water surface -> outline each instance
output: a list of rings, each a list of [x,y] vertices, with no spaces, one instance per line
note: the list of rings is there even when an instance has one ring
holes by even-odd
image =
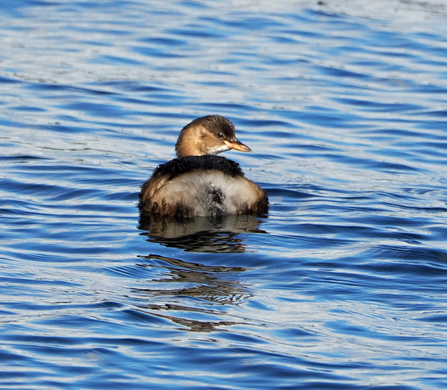
[[[198,389],[446,389],[447,257],[447,9],[441,2],[382,1],[318,2],[210,2],[80,1],[63,2],[6,0],[1,11],[0,126],[0,264],[1,360],[0,387],[6,389],[98,389],[110,388]],[[139,188],[157,165],[172,158],[178,131],[195,117],[219,113],[235,122],[239,139],[253,149],[251,154],[226,153],[243,167],[246,175],[268,191],[271,207],[266,218],[230,218],[215,226],[204,221],[161,229],[140,227],[137,207]]]

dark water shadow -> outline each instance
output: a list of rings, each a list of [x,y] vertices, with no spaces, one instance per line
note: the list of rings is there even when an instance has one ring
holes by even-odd
[[[163,271],[162,277],[152,280],[149,285],[154,287],[132,289],[132,295],[137,295],[140,302],[136,308],[141,312],[168,320],[182,326],[182,329],[197,332],[210,332],[222,326],[236,325],[235,321],[226,321],[221,318],[225,316],[225,308],[243,303],[252,295],[247,286],[238,281],[236,275],[249,269],[242,267],[208,266],[203,264],[188,262],[178,259],[152,254],[147,256],[139,256],[143,262],[137,265],[158,272]]]
[[[174,247],[189,252],[216,253],[243,253],[246,249],[243,239],[238,237],[242,233],[259,233],[266,234],[266,231],[260,229],[259,226],[263,220],[247,215],[239,215],[235,216],[226,216],[221,218],[217,218],[200,217],[180,222],[164,219],[155,219],[144,224],[140,224],[139,229],[148,231],[140,234],[148,236],[148,241],[161,244],[167,247]]]
[[[138,257],[143,261],[137,265],[154,274],[145,288],[133,289],[131,294],[138,297],[137,310],[172,322],[181,326],[181,329],[196,332],[209,332],[236,324],[233,319],[226,320],[226,311],[229,306],[240,305],[253,295],[248,286],[240,281],[239,274],[249,269],[242,267],[229,267],[217,265],[207,265],[154,254]],[[241,237],[242,233],[267,233],[259,228],[262,219],[246,215],[220,217],[219,219],[203,217],[179,222],[165,219],[158,219],[140,224],[139,228],[146,231],[140,234],[148,237],[147,241],[169,247],[174,247],[188,252],[211,253],[245,253],[246,245]]]

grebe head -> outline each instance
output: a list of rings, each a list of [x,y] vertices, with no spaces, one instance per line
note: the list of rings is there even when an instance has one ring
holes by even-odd
[[[244,152],[251,152],[250,148],[239,141],[235,135],[235,128],[231,121],[219,115],[210,115],[196,119],[184,127],[181,132],[175,147],[176,153],[178,157],[194,156],[213,155],[232,149]]]

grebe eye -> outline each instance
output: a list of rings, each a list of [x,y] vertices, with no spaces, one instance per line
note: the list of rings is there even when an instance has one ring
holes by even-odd
[[[218,138],[223,139],[224,138],[224,134],[221,132],[219,133],[218,134]]]

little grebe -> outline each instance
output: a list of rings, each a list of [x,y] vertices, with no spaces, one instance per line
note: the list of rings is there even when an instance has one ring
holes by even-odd
[[[243,144],[236,138],[234,125],[226,118],[216,115],[212,115],[196,119],[182,129],[175,147],[177,158],[157,167],[149,180],[144,183],[141,190],[139,207],[142,221],[158,217],[169,217],[179,220],[201,216],[221,217],[225,215],[250,214],[260,215],[266,213],[268,209],[268,199],[265,191],[256,184],[245,178],[244,174],[237,163],[224,157],[214,155],[232,149],[244,152],[252,151],[249,147]]]

